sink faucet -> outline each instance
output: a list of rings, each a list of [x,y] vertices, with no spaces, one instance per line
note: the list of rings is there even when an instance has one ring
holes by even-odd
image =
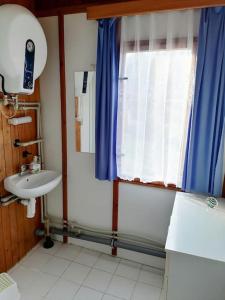
[[[22,164],[20,167],[20,171],[19,175],[22,176],[28,173],[29,171],[29,164]]]
[[[22,164],[20,167],[20,174],[21,176],[28,173],[39,173],[41,171],[41,167],[40,158],[39,156],[35,156],[34,155],[33,160],[30,164]]]

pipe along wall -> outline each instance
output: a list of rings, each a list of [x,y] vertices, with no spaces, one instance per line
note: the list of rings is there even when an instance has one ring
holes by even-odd
[[[52,234],[56,234],[61,236],[65,236],[78,239],[102,244],[107,245],[112,247],[116,247],[128,250],[137,252],[162,258],[166,258],[166,254],[163,248],[157,247],[153,245],[152,246],[148,245],[149,246],[142,245],[141,246],[139,242],[133,242],[119,241],[120,237],[113,237],[115,236],[107,237],[102,234],[88,233],[84,231],[76,232],[75,232],[71,230],[66,231],[60,228],[55,227],[51,227],[50,230]]]

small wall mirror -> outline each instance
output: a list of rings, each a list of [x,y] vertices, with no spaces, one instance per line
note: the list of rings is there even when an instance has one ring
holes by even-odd
[[[75,72],[75,123],[76,151],[78,152],[95,153],[95,95],[96,73],[93,71],[85,71],[81,72]]]

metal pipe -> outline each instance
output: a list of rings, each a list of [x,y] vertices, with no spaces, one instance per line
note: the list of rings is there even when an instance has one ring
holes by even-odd
[[[132,242],[137,242],[140,244],[153,246],[158,249],[164,249],[164,245],[163,244],[145,237],[141,237],[141,238],[131,234],[126,234],[120,231],[105,230],[97,228],[93,228],[85,226],[80,225],[77,223],[69,221],[68,226],[71,230],[82,231],[90,233],[99,234],[106,237],[111,237],[116,235],[118,240],[119,238],[121,241]],[[51,217],[51,226],[56,227],[60,226],[61,228],[63,227],[63,223],[61,219],[55,217]]]
[[[69,237],[92,242],[98,243],[110,246],[115,246],[124,249],[141,253],[154,256],[156,257],[165,258],[166,254],[164,250],[159,250],[149,246],[149,247],[144,246],[136,244],[128,243],[120,241],[117,240],[117,237],[105,237],[89,234],[78,232],[68,231],[64,231],[63,229],[55,227],[51,227],[51,229],[50,230],[52,234],[56,234]]]
[[[16,195],[10,194],[10,195],[3,197],[0,198],[0,206],[8,206],[10,204],[15,202],[19,199]]]
[[[159,250],[147,247],[137,245],[120,241],[115,239],[114,246],[120,248],[137,252],[141,252],[141,253],[158,257],[165,258],[166,258],[166,254],[165,251],[161,250]]]
[[[19,101],[18,104],[20,106],[39,106],[42,104],[39,102],[27,102]]]
[[[19,110],[25,110],[23,111],[30,110],[37,110],[40,108],[37,106],[22,106],[20,107],[19,105]]]
[[[26,142],[20,142],[19,140],[15,140],[14,146],[17,147],[25,147],[35,144],[41,143],[45,140],[41,139],[39,139],[35,140]]]
[[[18,102],[19,108],[25,111],[28,110],[36,110],[37,116],[36,122],[37,130],[37,136],[39,139],[42,135],[41,118],[41,103],[39,102]],[[46,201],[47,199],[47,195],[45,195],[41,197],[41,222],[44,223],[47,215],[47,205]],[[42,143],[38,143],[38,154],[41,159],[41,168],[43,169],[45,168],[44,163],[44,154],[43,150]]]
[[[6,101],[6,99],[0,99],[0,105],[6,105],[6,104],[14,107],[14,109],[21,110],[36,110],[37,112],[37,135],[38,139],[39,140],[34,143],[32,140],[32,145],[38,143],[38,154],[41,159],[41,165],[43,169],[44,167],[44,159],[42,143],[38,141],[43,141],[43,140],[39,138],[42,136],[42,131],[40,119],[41,117],[41,103],[39,102],[31,102],[19,101]],[[41,222],[44,223],[45,221],[45,216],[47,215],[46,208],[47,207],[46,202],[46,196],[42,196],[41,199]],[[20,146],[29,146],[31,142],[27,142],[29,143],[22,143],[16,145]],[[13,99],[8,99],[11,100]]]
[[[40,117],[40,105],[38,106],[22,106],[21,109],[25,111],[32,110],[36,110],[37,118],[36,125],[37,123],[37,138],[39,139],[41,138],[41,134]],[[43,160],[42,156],[43,156],[42,150],[41,143],[38,143],[38,154],[41,159],[41,165],[43,169]]]

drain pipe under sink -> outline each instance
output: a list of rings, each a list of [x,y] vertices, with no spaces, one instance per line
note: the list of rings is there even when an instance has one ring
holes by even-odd
[[[33,218],[35,216],[36,204],[36,200],[35,198],[32,198],[28,199],[23,199],[19,202],[25,206],[27,206],[27,218]]]

